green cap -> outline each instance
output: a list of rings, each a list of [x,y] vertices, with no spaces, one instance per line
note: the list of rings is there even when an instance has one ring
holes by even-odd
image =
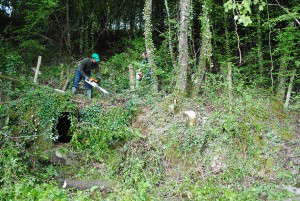
[[[96,60],[96,62],[99,62],[100,60],[100,58],[98,54],[97,53],[93,53],[91,56],[92,58]]]

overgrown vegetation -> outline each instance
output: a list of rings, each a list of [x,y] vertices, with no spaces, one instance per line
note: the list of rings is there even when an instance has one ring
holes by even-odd
[[[282,200],[299,196],[286,189],[300,188],[300,135],[299,54],[299,3],[293,0],[286,2],[275,1],[267,2],[256,0],[230,1],[146,1],[123,2],[118,0],[110,1],[104,5],[98,1],[68,1],[48,0],[41,2],[34,0],[29,2],[23,1],[0,1],[0,17],[3,22],[0,37],[0,200],[227,200]],[[80,86],[77,95],[71,95],[70,91],[78,62],[93,52],[97,52],[101,55],[100,70],[102,78],[100,85],[109,91],[109,96],[93,88],[93,100],[85,98],[84,85]],[[114,187],[106,192],[95,186],[86,190],[63,188],[64,179],[113,181]],[[150,75],[137,84],[130,85],[129,67],[133,68],[134,75],[139,67],[145,75],[150,68]],[[37,55],[42,55],[42,63],[37,83],[33,83]],[[194,111],[196,115],[196,124],[191,126],[185,111]],[[150,55],[148,64],[141,64],[141,54],[144,50]],[[72,138],[67,144],[58,140],[62,137]],[[4,6],[12,6],[13,12],[7,13]],[[182,28],[178,22],[181,18],[186,25]],[[61,132],[59,124],[65,126],[65,133]],[[62,121],[62,116],[66,117],[70,125]],[[147,28],[143,36],[145,25],[143,18],[147,21]],[[181,12],[185,4],[189,9]],[[148,9],[143,17],[143,9]]]
[[[236,200],[278,200],[292,196],[277,187],[281,185],[298,186],[299,134],[297,124],[298,113],[282,110],[270,97],[267,91],[260,90],[238,84],[235,93],[235,102],[229,103],[226,95],[218,89],[204,88],[203,96],[192,99],[188,98],[181,101],[181,111],[193,109],[198,115],[197,125],[193,127],[187,126],[187,120],[182,112],[177,113],[169,112],[168,108],[174,97],[152,96],[138,92],[142,87],[128,98],[119,96],[110,99],[99,97],[100,104],[96,101],[78,109],[71,96],[58,93],[47,87],[42,87],[30,84],[14,85],[20,81],[2,79],[2,83],[10,83],[15,86],[9,97],[9,104],[1,105],[1,128],[1,165],[2,185],[1,198],[16,200],[29,199],[57,199],[68,200],[72,194],[72,199],[92,200],[97,197],[103,199],[140,200],[160,200],[165,198],[191,200],[231,199]],[[59,114],[66,111],[70,112],[72,141],[66,148],[67,152],[75,154],[79,164],[62,170],[57,166],[49,164],[51,150],[53,149],[55,136],[52,129],[57,122]],[[119,181],[112,193],[104,194],[88,191],[74,191],[64,190],[59,187],[60,181],[65,174],[74,178],[91,179],[99,178]],[[212,83],[217,83],[218,77],[206,77]]]

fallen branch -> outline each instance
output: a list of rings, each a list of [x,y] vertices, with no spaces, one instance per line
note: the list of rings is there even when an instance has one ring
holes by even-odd
[[[278,187],[284,190],[288,190],[286,191],[293,193],[297,195],[300,195],[300,188],[297,188],[289,186],[281,186],[283,187]]]
[[[94,189],[96,189],[100,191],[112,191],[113,188],[115,184],[116,183],[112,181],[94,180],[75,180],[65,179],[63,186],[63,188],[73,188],[81,190]]]
[[[70,79],[71,78],[68,78],[65,83],[65,84],[62,89],[62,91],[66,91],[66,89],[69,83]]]
[[[63,90],[57,89],[53,89],[56,91],[61,93],[65,93],[65,91]]]

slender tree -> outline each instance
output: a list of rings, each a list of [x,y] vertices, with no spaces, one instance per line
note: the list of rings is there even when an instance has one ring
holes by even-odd
[[[194,79],[195,87],[194,94],[198,94],[203,81],[204,77],[207,67],[211,65],[212,47],[211,41],[212,37],[211,29],[211,25],[209,13],[211,8],[211,4],[210,0],[208,1],[204,1],[203,3],[202,10],[202,14],[200,18],[201,24],[201,45],[198,68],[197,72],[195,76],[195,81]]]
[[[263,43],[262,38],[263,40],[262,34],[261,17],[261,12],[262,11],[258,10],[257,17],[258,17],[257,28],[257,51],[258,65],[260,74],[263,75],[264,69],[263,52]]]
[[[157,77],[155,73],[157,68],[156,64],[155,63],[155,48],[153,43],[152,34],[151,16],[152,12],[152,0],[146,0],[144,10],[145,31],[145,44],[148,57],[149,64],[151,73],[151,80],[153,84],[153,90],[156,92],[158,92],[158,86]]]
[[[179,51],[179,58],[177,70],[177,78],[178,76],[177,85],[177,89],[179,93],[184,94],[187,92],[187,83],[188,63],[188,22],[190,14],[191,0],[181,0],[180,9],[180,16],[179,45],[178,49]]]
[[[276,49],[275,48],[275,52],[279,57],[280,61],[280,65],[278,73],[278,86],[277,97],[279,101],[283,103],[284,99],[285,99],[286,89],[287,88],[286,84],[287,78],[296,67],[296,62],[299,62],[298,56],[299,54],[299,45],[300,41],[299,39],[300,35],[297,27],[295,27],[295,23],[293,22],[289,22],[287,26],[283,29],[277,30],[279,31],[277,37],[278,45]]]
[[[225,62],[225,66],[227,66],[227,68],[226,69],[222,69],[222,71],[227,72],[228,88],[228,98],[230,103],[232,102],[233,98],[233,92],[232,75],[233,66],[232,63],[232,54],[230,48],[230,41],[229,30],[228,17],[228,13],[224,11],[223,13],[224,17],[224,21],[225,39],[225,56],[226,54]]]
[[[171,29],[171,25],[170,21],[171,21],[169,8],[168,1],[169,0],[163,0],[165,1],[165,5],[167,16],[168,32],[168,42],[170,57],[172,58],[170,58],[172,63],[174,67],[176,66],[176,62],[174,50],[174,45],[172,39],[172,34],[173,36]]]

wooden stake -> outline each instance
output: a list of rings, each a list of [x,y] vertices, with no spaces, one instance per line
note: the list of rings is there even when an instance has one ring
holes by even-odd
[[[39,56],[38,57],[38,61],[35,73],[34,82],[35,83],[37,83],[38,73],[39,75],[39,70],[41,63],[41,58],[43,57]]]
[[[134,86],[135,82],[134,81],[134,76],[133,67],[130,63],[128,67],[129,69],[130,83],[130,89],[133,90],[134,90]]]
[[[293,83],[295,77],[296,71],[297,70],[293,70],[292,75],[290,78],[290,82],[288,87],[288,91],[286,96],[286,100],[284,106],[285,109],[288,109],[290,99],[292,91]]]

